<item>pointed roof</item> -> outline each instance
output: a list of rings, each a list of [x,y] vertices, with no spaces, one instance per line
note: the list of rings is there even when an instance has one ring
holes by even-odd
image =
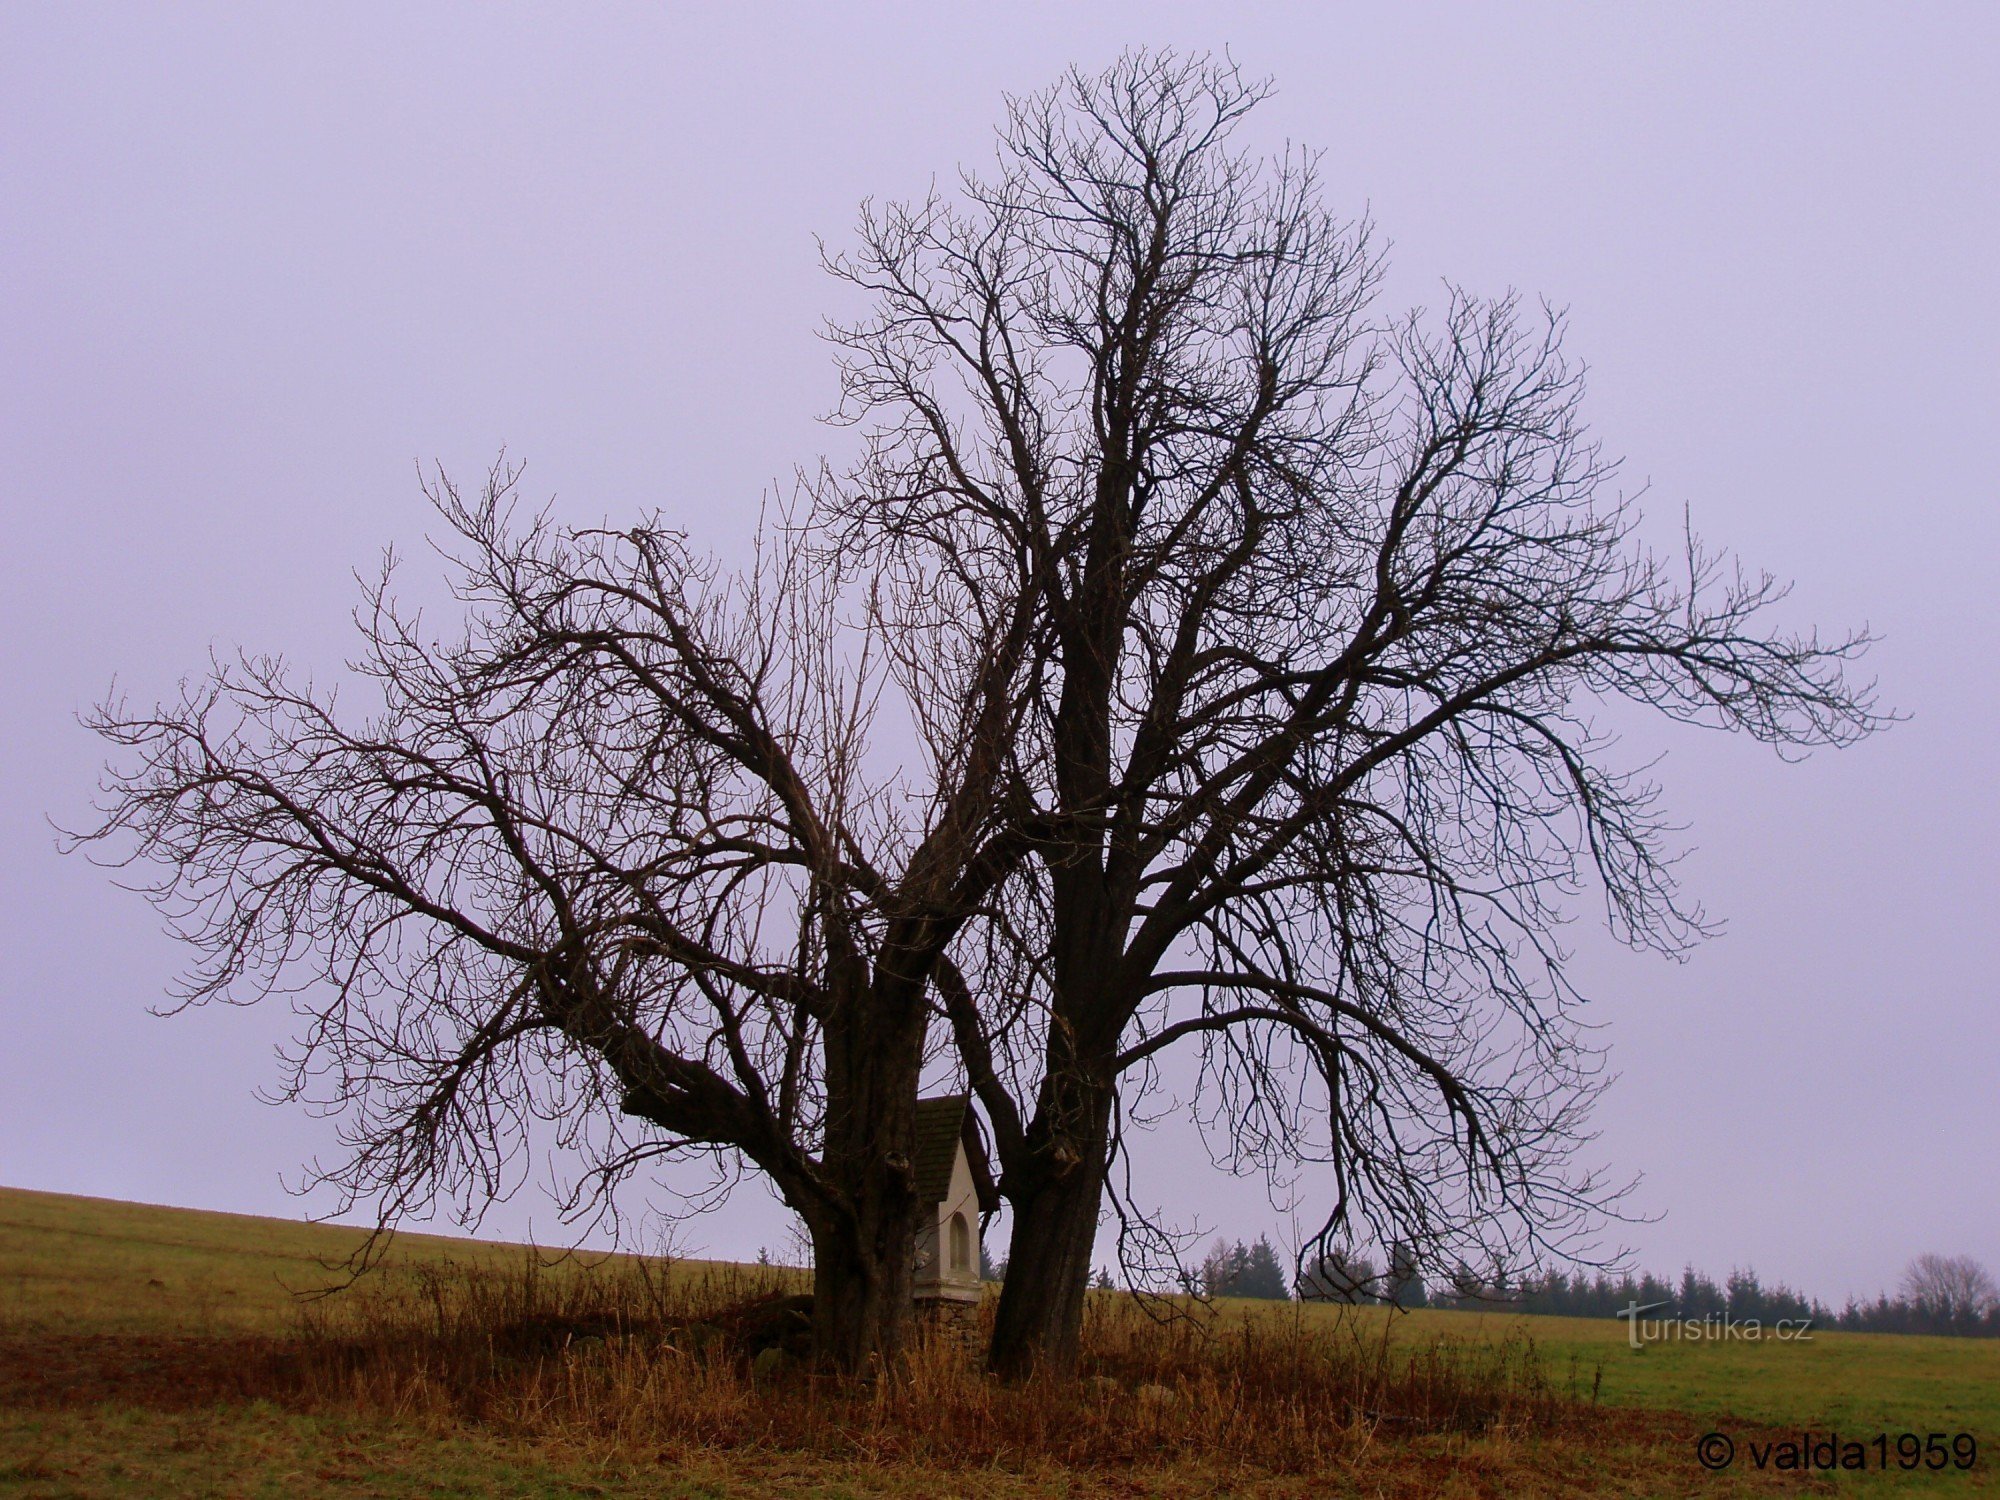
[[[991,1213],[1001,1205],[977,1118],[965,1093],[917,1100],[913,1169],[918,1201],[928,1206],[942,1202],[950,1189],[953,1161],[958,1146],[964,1145],[981,1211]]]

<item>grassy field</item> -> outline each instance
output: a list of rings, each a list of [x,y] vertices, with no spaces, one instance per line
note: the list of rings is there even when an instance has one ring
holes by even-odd
[[[348,1279],[344,1264],[366,1237],[350,1228],[0,1188],[0,1318],[13,1327],[74,1333],[160,1335],[282,1335],[294,1329],[302,1294],[338,1285]],[[446,1262],[498,1268],[519,1263],[524,1247],[462,1238],[400,1233],[388,1244],[385,1267]],[[582,1255],[572,1258],[581,1272],[605,1257]],[[707,1262],[679,1262],[682,1273],[701,1270]]]
[[[2000,1342],[1821,1333],[1806,1343],[1667,1344],[1632,1352],[1615,1322],[1436,1312],[1393,1318],[1378,1310],[1227,1308],[1212,1343],[1240,1342],[1238,1367],[1320,1343],[1392,1351],[1394,1360],[1461,1371],[1531,1340],[1552,1392],[1475,1429],[1350,1414],[1322,1446],[1244,1441],[1310,1412],[1216,1412],[1242,1390],[1181,1362],[1179,1415],[1151,1411],[1108,1378],[1040,1400],[990,1390],[936,1351],[906,1391],[874,1395],[872,1412],[795,1387],[761,1391],[727,1373],[656,1391],[657,1354],[607,1352],[586,1368],[567,1356],[510,1374],[504,1400],[476,1381],[450,1388],[442,1365],[400,1364],[377,1338],[375,1374],[299,1379],[294,1351],[305,1334],[298,1292],[328,1285],[360,1239],[352,1230],[0,1189],[0,1497],[473,1495],[542,1496],[1181,1495],[1716,1495],[1769,1493],[2000,1493],[1989,1451],[1972,1472],[1799,1476],[1755,1469],[1749,1450],[1808,1429],[1867,1439],[1879,1432],[1968,1432],[2000,1451]],[[363,1282],[303,1318],[338,1322],[391,1284],[439,1286],[442,1274],[509,1285],[530,1254],[516,1247],[406,1234]],[[632,1272],[623,1259],[574,1258],[537,1274],[560,1289]],[[1694,1440],[1714,1429],[1737,1440],[1736,1463],[1712,1474],[1694,1462]],[[683,1262],[671,1271],[680,1286],[729,1271]],[[935,1403],[937,1436],[926,1438],[926,1401]],[[1125,1309],[1105,1305],[1105,1328]]]

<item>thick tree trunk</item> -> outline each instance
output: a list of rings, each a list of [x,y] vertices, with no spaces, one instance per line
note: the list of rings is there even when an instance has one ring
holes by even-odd
[[[988,1358],[990,1370],[1010,1382],[1041,1374],[1062,1378],[1075,1370],[1079,1353],[1082,1315],[1104,1191],[1116,1076],[1113,1060],[1124,1013],[1117,993],[1105,984],[1118,970],[1130,906],[1115,902],[1095,858],[1053,864],[1054,908],[1053,960],[1054,1008],[1046,1041],[1045,1071],[1025,1141],[1005,1167],[1004,1184],[1014,1214],[1007,1269]],[[1082,757],[1098,764],[1091,781],[1101,781],[1102,743]]]
[[[830,1373],[866,1377],[892,1365],[906,1345],[912,1315],[914,1214],[906,1211],[894,1222],[879,1220],[870,1227],[846,1216],[813,1232],[814,1264],[813,1340],[817,1365]]]
[[[1068,1126],[1031,1145],[1028,1170],[1010,1195],[1014,1214],[1008,1261],[989,1352],[989,1368],[1004,1379],[1016,1382],[1038,1374],[1061,1377],[1074,1373],[1079,1355],[1082,1315],[1105,1184],[1112,1089],[1103,1084],[1080,1087],[1073,1080],[1063,1109],[1050,1111],[1047,1098],[1038,1114],[1045,1121],[1053,1114],[1068,1121]]]
[[[914,1171],[915,1107],[920,1075],[924,1012],[914,1005],[892,1018],[874,1006],[875,996],[862,995],[855,1003],[874,1012],[826,1030],[827,1104],[822,1169],[829,1199],[804,1213],[815,1251],[814,1349],[820,1368],[845,1375],[869,1375],[890,1365],[903,1351],[912,1317],[916,1212]]]

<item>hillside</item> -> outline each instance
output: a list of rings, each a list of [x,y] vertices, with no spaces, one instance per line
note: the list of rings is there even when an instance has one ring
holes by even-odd
[[[338,1298],[307,1304],[296,1294],[332,1285],[365,1236],[353,1229],[0,1188],[0,1497],[444,1495],[1255,1494],[1751,1494],[1798,1477],[1698,1469],[1692,1442],[1711,1428],[1770,1443],[1804,1429],[1848,1434],[1972,1433],[1984,1451],[2000,1444],[2000,1346],[1994,1342],[1825,1333],[1806,1343],[1626,1347],[1621,1324],[1437,1311],[1393,1319],[1381,1309],[1228,1305],[1209,1335],[1162,1334],[1120,1295],[1099,1302],[1098,1372],[1084,1387],[999,1393],[953,1354],[929,1355],[895,1396],[910,1412],[884,1425],[882,1399],[856,1407],[804,1383],[766,1387],[722,1366],[703,1372],[663,1342],[614,1344],[585,1366],[559,1348],[548,1361],[491,1358],[481,1326],[425,1355],[426,1328],[498,1308],[602,1306],[610,1288],[750,1277],[750,1268],[684,1262],[668,1277],[628,1256],[551,1258],[521,1246],[414,1234],[397,1236],[378,1268]],[[1536,1422],[1487,1418],[1467,1430],[1386,1414],[1329,1413],[1324,1444],[1314,1437],[1309,1394],[1248,1397],[1261,1366],[1314,1353],[1435,1387],[1548,1413]],[[1971,1472],[1865,1474],[1863,1489],[1994,1493],[1990,1450]],[[1179,1405],[1127,1406],[1147,1379],[1167,1381]],[[1263,1461],[1246,1451],[1288,1423],[1308,1438],[1273,1445]],[[1233,1362],[1235,1386],[1201,1372]]]
[[[0,1187],[0,1321],[19,1327],[77,1332],[276,1334],[290,1330],[303,1294],[341,1284],[349,1278],[345,1263],[368,1238],[364,1230],[341,1226],[160,1206]],[[515,1265],[531,1248],[502,1242],[398,1232],[383,1250],[383,1265],[403,1268],[425,1263],[497,1267]],[[576,1258],[586,1265],[607,1257],[584,1255]]]

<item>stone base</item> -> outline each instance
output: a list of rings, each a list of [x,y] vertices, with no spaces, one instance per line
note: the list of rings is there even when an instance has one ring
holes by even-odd
[[[933,1338],[954,1343],[971,1352],[977,1352],[984,1338],[979,1313],[980,1300],[977,1294],[968,1295],[944,1292],[917,1295],[914,1309],[919,1328]]]

